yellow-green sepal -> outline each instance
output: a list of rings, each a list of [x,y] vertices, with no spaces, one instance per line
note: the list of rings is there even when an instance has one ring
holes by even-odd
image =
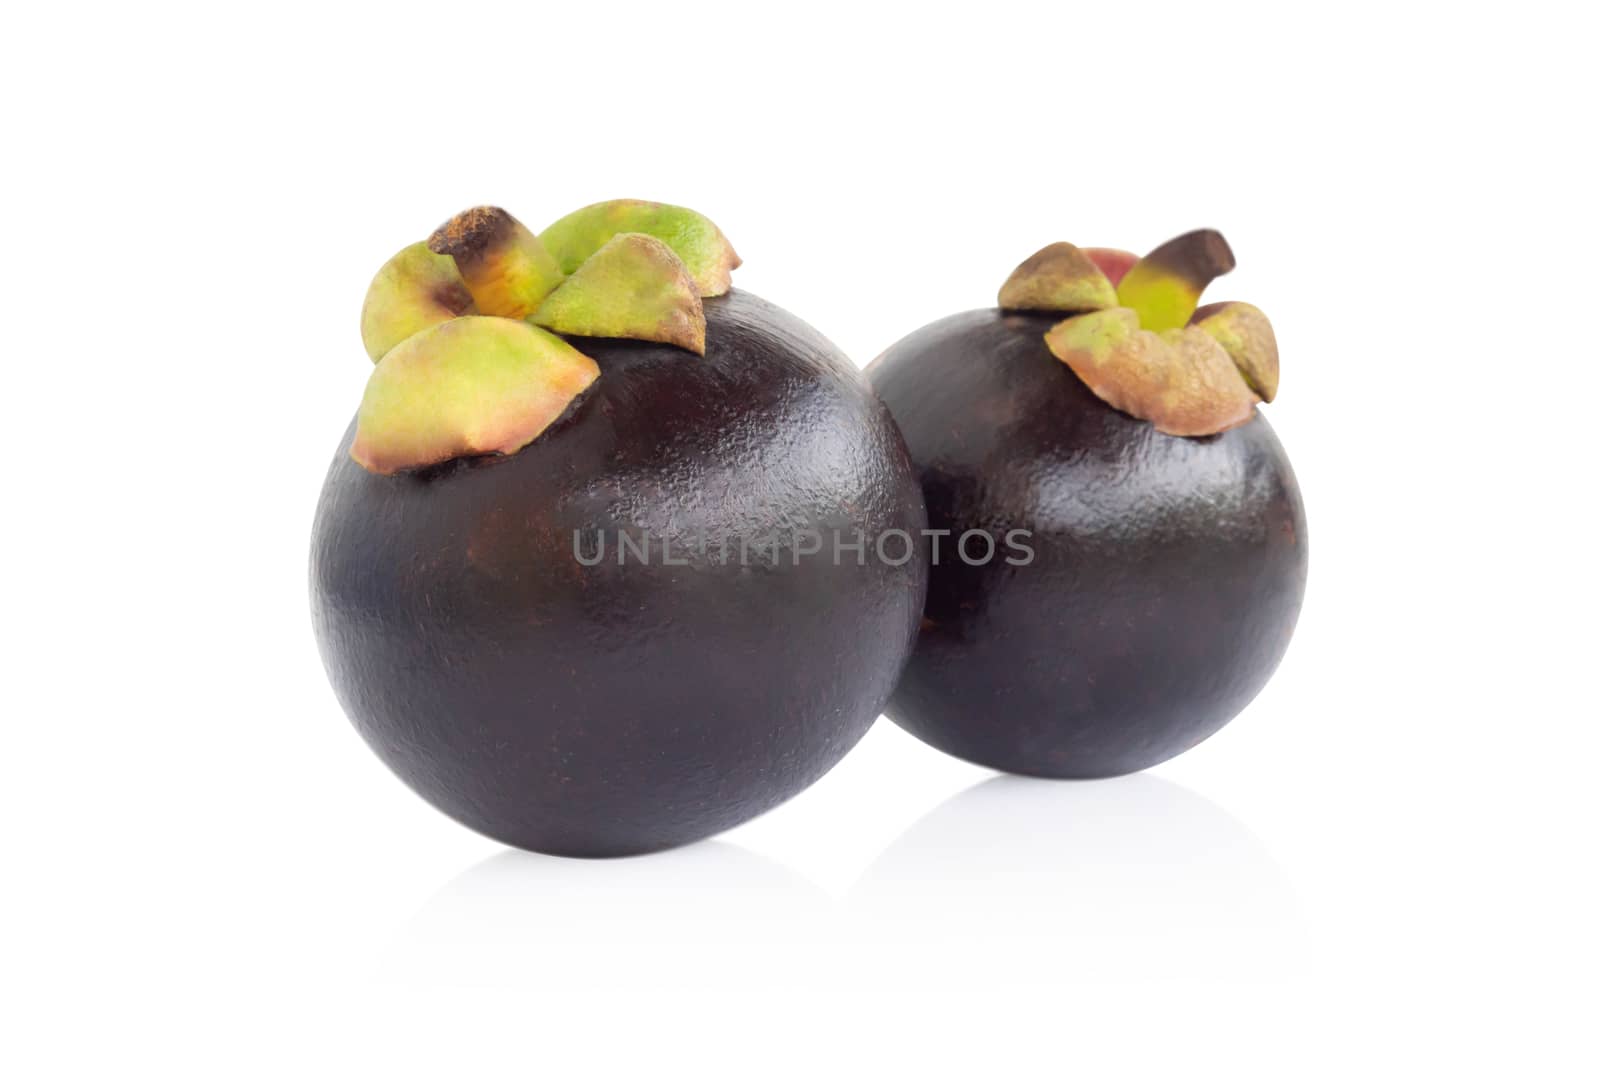
[[[1087,254],[1072,244],[1057,242],[1040,249],[1016,268],[1003,285],[997,298],[1002,309],[1024,311],[1077,312],[1098,310],[1118,305],[1117,291],[1110,280]]]
[[[376,362],[395,346],[415,333],[476,310],[473,298],[452,257],[431,252],[426,242],[417,242],[399,251],[384,264],[373,278],[364,300],[361,316],[361,336],[369,357]]]
[[[1235,265],[1233,253],[1222,235],[1215,230],[1201,229],[1182,235],[1160,246],[1133,264],[1122,277],[1116,288],[1119,304],[1138,312],[1142,328],[1152,332],[1185,327],[1195,311],[1202,293],[1213,279],[1232,270]]]
[[[539,436],[600,373],[594,361],[557,336],[521,320],[477,315],[458,317],[412,335],[385,354],[372,371],[360,407],[351,455],[365,469],[382,475],[421,468],[463,456],[514,453]]]
[[[644,233],[621,233],[613,236],[546,297],[531,321],[562,334],[625,338],[669,343],[701,355],[705,352],[706,321],[700,296],[689,270],[667,244]]]
[[[1270,402],[1276,397],[1279,381],[1279,357],[1275,334],[1267,317],[1259,308],[1244,302],[1229,301],[1206,305],[1196,311],[1189,323],[1211,335],[1228,354],[1244,379],[1263,401]]]
[[[1196,326],[1155,331],[1140,327],[1140,315],[1129,308],[1117,307],[1067,318],[1050,329],[1044,338],[1051,353],[1070,368],[1096,396],[1114,408],[1151,423],[1162,432],[1177,436],[1204,436],[1224,431],[1249,421],[1259,398],[1249,387],[1219,342]]]
[[[539,237],[564,274],[572,274],[618,233],[644,233],[668,245],[689,270],[701,297],[721,296],[731,287],[731,271],[742,262],[720,229],[707,217],[687,208],[642,200],[622,199],[592,204],[561,218],[540,232]]]

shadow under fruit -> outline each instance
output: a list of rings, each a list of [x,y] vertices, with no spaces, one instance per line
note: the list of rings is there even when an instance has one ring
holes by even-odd
[[[919,532],[924,523],[920,494],[899,433],[852,364],[810,327],[752,294],[695,297],[690,316],[703,316],[703,357],[691,352],[700,324],[675,317],[662,342],[567,333],[569,345],[594,362],[599,374],[538,437],[510,454],[456,456],[436,464],[379,474],[352,459],[353,425],[330,466],[315,520],[311,567],[314,625],[331,682],[362,737],[403,780],[446,814],[503,843],[557,855],[608,856],[648,852],[701,839],[765,812],[817,780],[858,741],[882,708],[913,641],[925,588],[925,564],[840,561],[795,552],[796,528]],[[377,428],[368,443],[383,463],[386,435]],[[566,280],[586,253],[561,253]]]
[[[1181,753],[1228,723],[1263,687],[1285,653],[1302,601],[1308,564],[1304,506],[1284,449],[1253,405],[1276,392],[1278,355],[1264,316],[1240,303],[1195,309],[1201,288],[1233,262],[1219,236],[1204,231],[1149,256],[1053,245],[1017,270],[998,308],[964,313],[934,323],[897,342],[869,367],[868,377],[897,420],[919,471],[931,529],[942,535],[916,649],[886,712],[896,723],[941,750],[1004,771],[1051,777],[1105,777],[1141,770]],[[965,564],[954,544],[970,530],[1030,532],[1031,561]],[[1147,266],[1121,295],[1116,289],[1141,261]],[[1145,412],[1137,417],[1110,404],[1108,397]],[[1143,306],[1147,285],[1157,304]]]

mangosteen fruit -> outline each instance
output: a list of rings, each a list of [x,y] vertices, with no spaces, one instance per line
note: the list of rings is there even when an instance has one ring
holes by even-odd
[[[1256,406],[1277,393],[1278,351],[1271,325],[1259,309],[1239,301],[1197,307],[1206,283],[1233,267],[1233,254],[1219,233],[1203,229],[1169,242],[1141,259],[1123,251],[1051,244],[1020,265],[1000,290],[999,307],[952,315],[900,339],[868,368],[869,379],[894,416],[910,449],[926,499],[934,562],[917,646],[886,712],[897,724],[945,752],[1007,772],[1062,778],[1112,777],[1155,765],[1195,745],[1229,722],[1264,686],[1285,652],[1301,606],[1308,566],[1304,507],[1287,455]]]
[[[473,208],[394,256],[373,279],[362,314],[362,338],[374,364],[361,405],[328,471],[312,529],[311,588],[315,632],[334,691],[363,738],[400,778],[447,815],[513,847],[571,856],[625,856],[688,843],[744,822],[803,790],[854,746],[882,709],[914,641],[928,575],[921,553],[902,545],[880,561],[870,542],[885,534],[919,541],[926,522],[916,477],[897,429],[856,368],[818,332],[776,306],[728,286],[738,256],[715,224],[686,208],[626,199],[585,207],[536,235],[500,208]]]

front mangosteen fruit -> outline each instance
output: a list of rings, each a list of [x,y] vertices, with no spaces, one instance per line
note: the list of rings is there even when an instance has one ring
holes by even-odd
[[[774,305],[728,286],[739,258],[715,224],[686,208],[626,199],[583,208],[536,235],[502,209],[474,208],[393,257],[373,279],[362,314],[362,338],[375,365],[358,413],[330,467],[315,518],[311,561],[312,613],[323,660],[342,705],[365,740],[406,783],[446,814],[494,839],[525,849],[582,857],[636,854],[691,842],[744,822],[805,789],[854,746],[882,709],[914,641],[928,575],[920,550],[879,560],[871,541],[887,534],[919,541],[925,524],[921,493],[899,432],[856,368],[820,334]]]
[[[923,485],[934,552],[926,609],[915,651],[886,712],[899,725],[945,752],[1008,772],[1063,778],[1105,777],[1142,770],[1194,746],[1230,721],[1262,688],[1285,653],[1302,601],[1308,563],[1303,503],[1287,456],[1256,406],[1277,393],[1278,353],[1272,328],[1261,311],[1240,301],[1196,307],[1207,282],[1234,267],[1231,249],[1216,231],[1200,230],[1167,243],[1141,259],[1123,251],[1052,244],[1022,263],[1000,290],[999,307],[949,316],[898,341],[868,368],[868,377],[900,425]]]

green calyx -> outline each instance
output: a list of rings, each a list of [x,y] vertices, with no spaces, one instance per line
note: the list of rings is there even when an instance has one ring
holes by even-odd
[[[619,233],[644,233],[665,242],[686,265],[702,297],[720,296],[730,288],[730,272],[742,263],[730,243],[712,221],[687,208],[640,200],[620,199],[590,205],[558,219],[544,230],[540,237],[566,274],[571,274]]]
[[[1212,279],[1234,268],[1233,253],[1219,232],[1203,229],[1176,238],[1140,259],[1116,249],[1079,249],[1063,242],[1045,247],[1017,268],[1001,289],[1000,306],[1005,309],[1072,313],[1048,331],[1045,345],[1103,401],[1174,436],[1201,436],[1221,432],[1249,421],[1256,403],[1274,398],[1278,382],[1278,352],[1271,325],[1261,310],[1239,301],[1197,307],[1202,292]]]
[[[499,207],[476,207],[455,216],[425,240],[402,249],[381,268],[368,288],[361,319],[362,343],[376,364],[359,418],[352,456],[374,474],[416,469],[463,455],[510,454],[536,438],[599,373],[592,360],[553,334],[634,339],[665,343],[704,355],[707,323],[701,298],[725,294],[739,259],[716,225],[689,209],[637,200],[620,200],[588,206],[561,219],[540,237]]]
[[[1247,386],[1221,345],[1203,330],[1193,327],[1155,331],[1140,327],[1139,314],[1127,307],[1116,307],[1061,321],[1045,335],[1051,353],[1068,365],[1099,398],[1119,410],[1152,423],[1159,431],[1178,436],[1199,436],[1220,432],[1248,421],[1258,398]]]
[[[1041,249],[1018,266],[1002,287],[999,294],[1000,307],[1011,310],[1050,311],[1093,311],[1117,304],[1117,292],[1112,283],[1086,253],[1067,242],[1058,242]]]
[[[416,333],[455,317],[477,312],[476,304],[453,259],[431,252],[425,242],[418,242],[403,249],[382,266],[369,287],[361,314],[361,335],[369,356],[375,362],[397,344]]]
[[[522,321],[492,316],[462,316],[415,334],[385,354],[374,369],[362,399],[351,454],[367,470],[384,475],[427,466],[465,455],[510,454],[527,445],[563,413],[569,404],[600,375],[594,362],[555,335]]]
[[[558,332],[572,335],[632,338],[671,343],[703,356],[705,349],[705,319],[698,292],[686,266],[665,243],[643,233],[621,233],[607,241],[546,298],[532,317],[534,322]]]
[[[1219,302],[1198,308],[1191,318],[1191,324],[1207,332],[1223,347],[1246,382],[1263,401],[1271,402],[1276,396],[1279,379],[1279,357],[1274,332],[1265,314],[1254,306],[1244,302]]]

